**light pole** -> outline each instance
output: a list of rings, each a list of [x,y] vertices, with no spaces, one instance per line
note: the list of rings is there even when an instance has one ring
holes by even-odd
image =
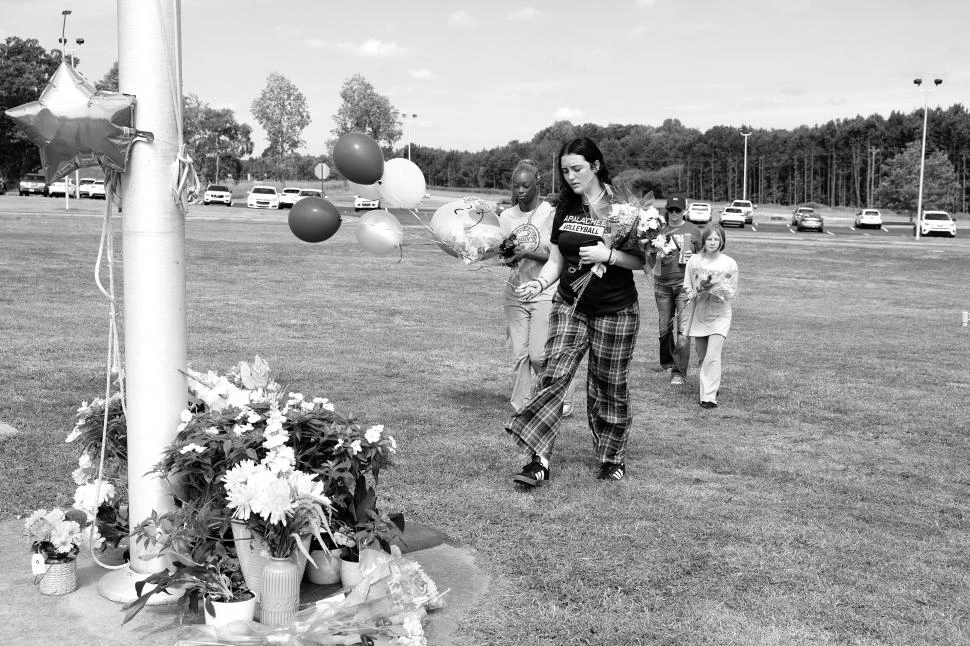
[[[748,138],[752,133],[741,130],[740,133],[744,138],[744,150],[743,173],[742,199],[746,201],[747,177],[747,148]]]
[[[924,96],[924,114],[919,178],[918,191],[918,200],[915,224],[915,236],[918,241],[920,238],[920,228],[922,213],[922,203],[925,161],[926,138],[927,128],[928,94],[932,88],[926,88],[921,90]],[[918,78],[913,81],[916,86],[921,87],[922,83],[922,79]],[[935,87],[942,84],[943,80],[938,78],[933,81]]]
[[[401,116],[405,119],[406,125],[407,147],[408,160],[411,161],[411,123],[418,115],[414,113],[408,114],[406,113]]]

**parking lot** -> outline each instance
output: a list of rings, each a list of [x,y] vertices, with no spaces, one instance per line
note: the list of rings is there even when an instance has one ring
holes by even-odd
[[[790,226],[791,214],[782,207],[772,209],[764,207],[755,212],[754,223],[741,228],[732,227],[727,230],[729,238],[735,240],[769,240],[781,242],[786,240],[859,242],[916,242],[911,223],[902,219],[886,219],[881,229],[856,229],[853,216],[825,216],[824,232],[805,231],[797,232]],[[61,215],[67,217],[102,217],[107,204],[103,200],[51,198],[36,196],[20,196],[8,193],[0,197],[0,216]],[[237,199],[232,206],[194,204],[189,207],[187,219],[228,219],[287,223],[288,210],[250,209]],[[924,242],[942,245],[970,245],[970,224],[965,220],[957,220],[957,237],[953,239],[946,237],[923,238]],[[417,212],[426,223],[437,207],[456,198],[455,196],[437,196],[433,194]],[[332,200],[342,216],[351,221],[364,212],[354,213],[353,197],[342,198],[336,197]],[[403,209],[389,209],[406,226],[420,224],[412,213]]]

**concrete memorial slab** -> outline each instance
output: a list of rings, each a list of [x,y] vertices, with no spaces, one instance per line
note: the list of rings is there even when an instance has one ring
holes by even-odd
[[[180,630],[174,605],[148,607],[123,627],[121,605],[104,599],[97,593],[97,582],[107,571],[94,563],[89,555],[82,553],[78,560],[78,591],[62,596],[45,596],[37,590],[30,571],[29,548],[22,539],[23,519],[0,522],[0,598],[5,599],[0,609],[0,644],[16,644],[20,646],[46,646],[50,644],[71,644],[77,646],[161,646],[175,643]],[[431,613],[425,629],[429,646],[450,646],[459,623],[487,590],[488,580],[476,567],[474,553],[453,543],[447,536],[430,527],[411,523],[404,535],[406,556],[419,563],[441,591],[447,590],[444,608]],[[301,602],[309,603],[333,593],[337,586],[315,586],[305,581],[301,593]]]

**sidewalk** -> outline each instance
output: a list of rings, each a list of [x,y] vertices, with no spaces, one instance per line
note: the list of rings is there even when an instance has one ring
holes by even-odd
[[[158,646],[174,644],[179,631],[174,605],[145,607],[132,621],[122,627],[121,605],[102,598],[97,591],[97,582],[107,571],[94,564],[87,554],[80,555],[78,561],[78,591],[58,597],[42,595],[33,584],[29,561],[29,548],[22,540],[23,520],[0,522],[0,596],[4,601],[0,614],[0,644],[23,646],[47,646],[53,644],[70,644],[74,646]],[[445,596],[445,608],[431,613],[425,629],[429,646],[446,646],[451,644],[458,625],[485,592],[489,580],[475,567],[473,552],[452,544],[447,537],[430,527],[414,524],[405,531],[409,557],[419,563],[441,591],[451,589]],[[304,582],[301,599],[304,603],[323,597],[317,586]]]

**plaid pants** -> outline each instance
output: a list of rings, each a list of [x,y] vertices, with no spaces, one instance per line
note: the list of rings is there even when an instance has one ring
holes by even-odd
[[[596,456],[600,462],[623,462],[632,417],[627,382],[628,373],[639,329],[639,307],[637,302],[617,312],[593,316],[575,311],[556,294],[549,322],[549,334],[545,348],[542,371],[535,396],[523,409],[511,417],[505,428],[520,447],[547,458],[551,455],[562,417],[561,412],[566,390],[585,354],[589,351],[587,386],[587,412]]]

